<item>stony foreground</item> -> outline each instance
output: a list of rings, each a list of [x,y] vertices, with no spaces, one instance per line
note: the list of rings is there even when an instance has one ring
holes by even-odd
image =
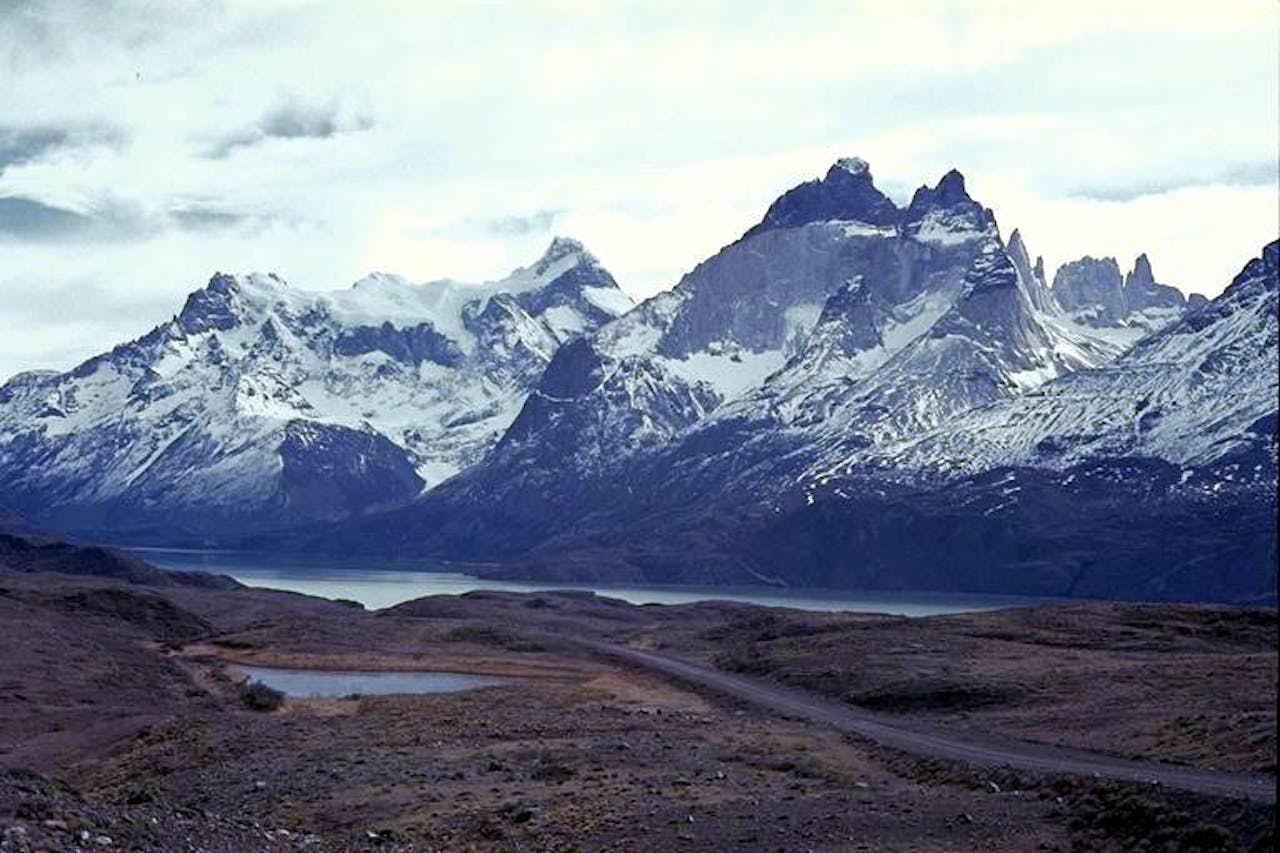
[[[568,594],[492,594],[422,600],[374,614],[346,604],[253,590],[142,586],[91,578],[0,573],[0,620],[6,643],[0,674],[0,850],[910,850],[1271,849],[1274,829],[1267,805],[1079,779],[1045,779],[904,756],[805,722],[789,720],[592,655],[560,638],[596,638],[651,649],[838,698],[908,724],[1275,776],[1276,613],[1190,607],[1070,606],[924,619],[818,614],[725,604],[657,608]],[[236,682],[235,663],[341,668],[439,669],[509,675],[513,684],[448,695],[289,701],[271,713],[244,708]]]

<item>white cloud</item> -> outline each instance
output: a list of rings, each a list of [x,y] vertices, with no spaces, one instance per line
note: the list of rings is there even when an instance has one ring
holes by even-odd
[[[1001,188],[995,179],[985,197],[1002,200],[997,212],[1003,234],[1020,227],[1031,253],[1043,255],[1050,275],[1060,264],[1087,254],[1116,257],[1122,269],[1130,269],[1137,254],[1148,253],[1158,281],[1210,296],[1218,294],[1262,247],[1280,233],[1280,212],[1274,187],[1191,186],[1120,202],[1096,201],[1074,198],[1044,199],[1013,187]],[[988,184],[980,179],[969,182],[972,192],[983,192]],[[1226,212],[1232,217],[1226,228],[1214,219]]]
[[[0,195],[111,222],[111,228],[82,228],[79,243],[0,235],[0,374],[38,366],[64,367],[166,317],[214,270],[270,269],[305,288],[338,288],[377,268],[419,277],[491,278],[532,259],[555,231],[583,239],[636,296],[656,292],[755,222],[773,197],[847,153],[869,158],[879,183],[898,199],[957,165],[1007,230],[1017,224],[1051,264],[1086,253],[1130,256],[1146,250],[1163,279],[1212,294],[1277,230],[1274,171],[1280,110],[1274,6],[1269,2],[1024,2],[598,3],[218,2],[179,4],[71,0],[12,4],[0,18],[0,143],[12,139],[13,162],[0,161]],[[51,294],[72,293],[85,310],[72,326]]]

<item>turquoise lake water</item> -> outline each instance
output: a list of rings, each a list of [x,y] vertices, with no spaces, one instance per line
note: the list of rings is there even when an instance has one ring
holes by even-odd
[[[587,590],[637,604],[679,604],[710,600],[725,600],[820,611],[881,613],[916,617],[952,613],[981,611],[1043,603],[1045,599],[1009,596],[805,589],[779,590],[762,587],[706,587],[547,583],[484,579],[453,568],[412,562],[390,562],[251,554],[247,553],[134,548],[138,555],[158,566],[178,570],[200,570],[230,575],[246,585],[287,590],[311,595],[356,601],[371,609],[380,609],[428,595],[456,595],[475,590],[529,592],[562,589]]]
[[[239,665],[235,668],[245,673],[251,681],[261,682],[291,697],[302,698],[338,698],[356,695],[423,694],[449,693],[476,688],[510,683],[509,679],[449,672],[327,671],[296,669],[282,669]]]

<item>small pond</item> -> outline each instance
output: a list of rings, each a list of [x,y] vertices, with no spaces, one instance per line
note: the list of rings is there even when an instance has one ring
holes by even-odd
[[[252,666],[236,666],[252,681],[261,682],[293,698],[339,698],[355,695],[416,694],[450,693],[481,687],[509,684],[511,679],[499,677],[435,671],[337,671],[269,668]]]

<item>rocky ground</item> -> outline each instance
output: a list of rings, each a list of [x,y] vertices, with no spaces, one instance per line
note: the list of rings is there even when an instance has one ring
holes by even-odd
[[[1225,770],[1276,773],[1277,620],[1275,611],[1204,606],[1092,604],[1030,608],[929,619],[888,618],[776,610],[746,613],[715,626],[673,637],[671,631],[633,633],[631,642],[678,649],[687,658],[695,648],[704,660],[726,670],[763,676],[903,719],[936,724],[948,730],[1000,735],[1138,759],[1151,759]]]
[[[100,578],[0,572],[0,619],[6,646],[0,661],[0,850],[1076,850],[1272,849],[1273,819],[1264,805],[1066,779],[1036,779],[909,758],[811,724],[787,720],[592,655],[562,638],[600,638],[655,649],[834,696],[912,722],[1197,765],[1275,773],[1276,612],[1187,607],[1075,606],[913,620],[782,611],[728,603],[644,608],[578,595],[487,594],[422,600],[381,612],[289,594],[209,586],[152,586]],[[456,694],[287,701],[275,712],[249,711],[234,680],[236,663],[303,667],[448,670],[508,675],[512,683]]]

